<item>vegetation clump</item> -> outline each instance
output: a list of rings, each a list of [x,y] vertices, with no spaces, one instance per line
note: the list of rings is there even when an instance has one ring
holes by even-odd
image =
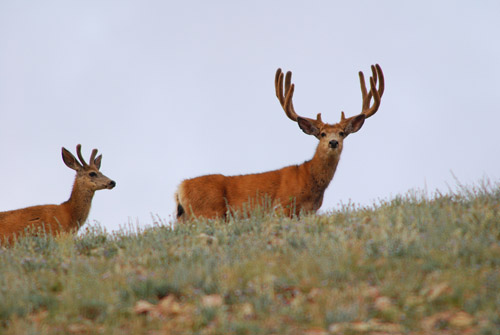
[[[24,237],[10,247],[0,247],[0,334],[346,334],[458,334],[465,333],[498,334],[500,321],[500,186],[485,183],[481,186],[465,188],[451,194],[428,197],[410,194],[362,208],[348,205],[330,213],[289,218],[274,212],[259,210],[244,218],[231,217],[226,222],[215,220],[194,220],[171,227],[159,225],[139,231],[122,231],[109,234],[99,227],[91,226],[77,237],[65,233],[55,237],[44,235]]]

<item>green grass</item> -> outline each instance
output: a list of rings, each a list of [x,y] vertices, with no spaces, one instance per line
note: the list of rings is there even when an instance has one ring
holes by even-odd
[[[172,228],[158,226],[140,231],[108,234],[98,227],[89,227],[77,237],[71,235],[27,237],[10,247],[0,247],[0,334],[386,334],[499,334],[500,324],[500,187],[483,182],[482,186],[464,188],[450,195],[437,195],[431,199],[412,193],[365,208],[348,205],[336,212],[291,219],[261,210],[244,219],[230,218],[229,222],[197,220]]]

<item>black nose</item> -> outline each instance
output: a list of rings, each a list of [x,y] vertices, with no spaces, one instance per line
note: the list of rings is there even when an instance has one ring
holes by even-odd
[[[332,148],[337,148],[339,143],[338,142],[337,140],[332,140],[329,142],[329,146]]]
[[[116,182],[114,181],[110,181],[109,186],[110,188],[114,188],[116,186]]]

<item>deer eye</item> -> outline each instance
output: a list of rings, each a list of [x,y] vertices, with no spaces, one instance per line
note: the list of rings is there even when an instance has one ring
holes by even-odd
[[[321,137],[325,137],[326,135],[325,131],[324,133],[323,131],[321,134]]]
[[[95,172],[90,172],[89,175],[91,177],[97,177],[97,173]]]
[[[339,132],[339,136],[344,137],[345,137],[345,133],[343,132]]]

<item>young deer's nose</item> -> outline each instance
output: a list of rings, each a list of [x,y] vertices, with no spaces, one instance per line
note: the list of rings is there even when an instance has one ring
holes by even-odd
[[[116,182],[114,181],[110,181],[109,186],[110,188],[114,188],[116,186]]]
[[[337,148],[339,143],[338,142],[337,140],[333,140],[329,141],[329,146],[332,148]]]

